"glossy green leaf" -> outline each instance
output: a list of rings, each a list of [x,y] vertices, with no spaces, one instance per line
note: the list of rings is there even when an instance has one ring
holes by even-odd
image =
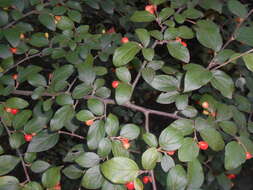
[[[115,97],[117,104],[122,105],[128,102],[130,99],[132,95],[132,86],[129,85],[125,83],[121,83],[116,89]]]
[[[59,28],[61,30],[70,30],[74,28],[74,22],[67,17],[65,16],[61,16],[60,22],[59,20],[56,26],[58,27],[56,28]]]
[[[170,104],[174,102],[175,102],[176,98],[178,97],[179,93],[178,91],[170,91],[172,92],[162,93],[158,96],[158,97],[156,101],[161,104]]]
[[[85,174],[82,179],[81,184],[84,187],[88,189],[97,189],[101,187],[104,181],[104,179],[100,171],[99,166],[95,166],[87,170]]]
[[[151,147],[157,147],[158,146],[158,142],[156,136],[153,134],[148,132],[142,135],[144,136],[142,137],[146,144],[150,146]]]
[[[29,40],[29,42],[32,46],[39,47],[44,47],[48,45],[49,44],[49,40],[46,38],[44,33],[36,33],[32,35],[31,40]]]
[[[141,48],[138,43],[134,42],[129,42],[122,45],[122,46],[116,49],[114,54],[113,57],[113,64],[116,66],[121,66],[125,65],[131,61],[140,50]]]
[[[43,190],[42,186],[38,183],[33,181],[31,182],[30,182],[26,184],[25,185],[23,189],[21,190]]]
[[[175,167],[171,168],[167,176],[166,184],[169,189],[177,190],[181,190],[185,189],[185,188],[187,184],[187,177],[186,173],[184,169],[181,165],[176,165]]]
[[[198,156],[199,152],[199,148],[196,142],[193,138],[185,138],[181,147],[179,148],[178,153],[179,160],[183,162],[188,162],[192,161]]]
[[[100,120],[101,121],[95,121],[93,125],[91,126],[90,126],[87,137],[87,144],[90,150],[94,150],[98,148],[98,143],[99,145],[100,140],[104,138],[105,134],[104,122]]]
[[[25,143],[24,136],[23,134],[19,132],[16,132],[10,135],[12,136],[9,137],[9,141],[10,145],[13,149],[17,149],[18,148]]]
[[[146,11],[137,11],[131,16],[130,20],[134,22],[151,22],[155,20],[155,16],[152,14]]]
[[[13,97],[11,98],[9,98],[6,102],[6,106],[12,108],[21,109],[25,108],[30,104],[25,100],[21,98]]]
[[[139,135],[140,133],[140,129],[137,125],[133,124],[125,124],[127,125],[123,125],[120,132],[120,136],[127,138],[130,140],[136,139]]]
[[[87,152],[83,153],[74,161],[78,164],[83,167],[88,168],[95,166],[99,163],[100,159],[98,155],[96,153],[90,152]]]
[[[71,96],[67,94],[62,94],[56,97],[56,103],[62,106],[67,105],[73,105],[74,102]]]
[[[105,107],[104,103],[97,99],[89,99],[87,102],[88,109],[94,113],[96,115],[102,115],[104,112],[104,107]]]
[[[43,173],[42,178],[41,180],[44,187],[51,188],[55,186],[60,182],[61,176],[61,168],[63,167],[53,167],[51,168],[50,168],[46,171]]]
[[[253,53],[245,55],[243,57],[244,63],[245,61],[246,66],[249,70],[253,72]]]
[[[74,165],[70,165],[68,166],[61,171],[64,173],[65,177],[66,175],[69,179],[73,179],[72,180],[80,178],[83,174],[83,171],[79,168]]]
[[[48,28],[50,30],[55,31],[56,29],[56,27],[53,16],[49,14],[45,13],[41,14],[40,14],[38,18],[38,19],[41,23],[42,24]]]
[[[184,62],[189,63],[190,59],[190,54],[188,49],[180,43],[176,41],[170,41],[167,45],[168,50],[171,56],[179,60]]]
[[[21,160],[17,157],[10,155],[2,155],[4,156],[0,156],[0,176],[6,175],[7,174],[13,170],[20,161]],[[1,184],[0,186],[1,188]]]
[[[94,119],[94,116],[90,111],[86,110],[82,110],[80,111],[76,114],[76,118],[80,121],[84,121],[83,122],[93,119]]]
[[[117,117],[118,116],[113,115],[115,114],[110,113],[106,119],[105,124],[105,129],[106,133],[110,136],[116,136],[119,129],[119,121]]]
[[[169,170],[175,166],[175,163],[172,157],[171,157],[166,154],[162,157],[161,162],[161,166],[163,170],[163,171],[167,173]]]
[[[138,176],[139,170],[139,169],[136,163],[132,160],[128,158],[122,157],[115,157],[103,163],[100,168],[104,176],[108,179],[114,183],[124,184],[130,181],[132,181]]]
[[[231,12],[237,16],[241,18],[245,18],[247,16],[248,12],[245,5],[240,2],[241,1],[235,0],[229,0],[228,3],[228,7]]]
[[[12,123],[12,124],[15,129],[19,129],[24,126],[32,115],[32,111],[28,110],[22,110],[22,111],[18,113],[18,114],[14,116]]]
[[[105,138],[101,140],[98,145],[98,149],[97,153],[100,157],[104,157],[108,156],[111,152],[112,147],[111,142],[108,138]]]
[[[136,29],[135,32],[141,42],[144,47],[147,47],[149,45],[150,39],[150,34],[146,29],[140,28],[138,29]]]
[[[32,172],[36,173],[40,173],[45,171],[46,170],[50,167],[50,164],[42,160],[36,160],[36,161],[32,163],[31,168]]]
[[[127,83],[131,82],[131,74],[127,67],[120,67],[116,69],[116,74],[119,80],[123,81],[123,82]]]
[[[195,189],[200,188],[204,181],[204,175],[202,166],[198,159],[196,159],[188,163],[187,166],[187,171],[188,187],[190,189]]]
[[[178,89],[179,81],[175,78],[173,76],[165,75],[156,75],[150,84],[151,86],[157,90],[167,92],[174,91]]]
[[[142,164],[143,168],[147,170],[151,170],[154,169],[159,158],[159,153],[156,148],[153,147],[148,149],[142,154]]]

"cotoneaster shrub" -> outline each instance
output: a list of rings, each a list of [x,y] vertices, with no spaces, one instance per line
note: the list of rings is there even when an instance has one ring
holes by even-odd
[[[118,190],[166,189],[172,190],[233,189],[233,180],[243,171],[242,166],[251,162],[253,151],[252,137],[253,129],[252,113],[253,89],[253,40],[252,35],[253,29],[251,4],[244,1],[234,0],[223,1],[216,0],[72,0],[0,0],[0,7],[0,142],[0,190],[73,190],[89,189]]]

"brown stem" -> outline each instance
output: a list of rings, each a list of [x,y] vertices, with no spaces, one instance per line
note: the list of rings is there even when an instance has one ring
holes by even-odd
[[[147,61],[144,61],[135,79],[132,85],[132,87],[133,91],[136,86],[141,76],[141,73],[142,71],[145,67],[147,63]]]
[[[174,119],[180,119],[183,118],[175,114],[171,113],[164,112],[151,109],[146,108],[141,106],[136,105],[132,103],[129,102],[122,105],[121,106],[129,108],[133,110],[139,111],[145,114],[146,113],[168,117]],[[88,99],[95,98],[101,101],[106,104],[116,104],[116,102],[112,99],[106,99],[95,96],[87,95],[89,96],[85,96],[84,99]],[[33,91],[15,90],[13,90],[12,93],[13,94],[28,96],[32,95],[33,93]],[[64,93],[45,93],[41,95],[44,96],[49,96],[54,97],[58,95],[62,94]]]
[[[2,73],[4,74],[8,72],[8,71],[16,67],[20,64],[26,61],[35,57],[40,57],[43,55],[40,53],[39,53],[26,57],[18,62],[7,69]]]
[[[157,190],[155,176],[154,175],[154,171],[152,170],[151,169],[150,173],[152,180],[152,184],[153,190]]]
[[[58,131],[59,134],[64,134],[74,137],[76,137],[83,140],[84,139],[86,139],[82,136],[78,135],[77,134],[64,131]]]
[[[25,180],[30,182],[31,181],[27,168],[22,155],[19,149],[17,147],[16,151],[20,159],[26,178],[27,179]],[[1,122],[6,130],[7,133],[9,137],[11,137],[11,133],[8,128],[5,124],[5,123],[1,121]]]
[[[233,61],[238,59],[239,58],[252,52],[253,52],[253,49],[251,49],[235,57],[230,59],[224,63],[213,68],[212,70],[216,70],[228,64]]]

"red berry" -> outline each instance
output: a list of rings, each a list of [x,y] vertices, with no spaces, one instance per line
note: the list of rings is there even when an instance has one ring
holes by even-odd
[[[234,174],[227,174],[227,176],[226,174],[227,178],[231,179],[235,179],[236,177],[236,175]]]
[[[175,151],[167,151],[167,154],[171,156],[175,154]]]
[[[126,37],[124,37],[121,39],[121,43],[124,43],[122,44],[127,43],[129,42],[129,39]]]
[[[177,42],[181,43],[182,41],[182,39],[178,37],[176,37],[176,42]]]
[[[252,158],[252,154],[250,152],[246,152],[246,158],[247,160]]]
[[[11,113],[12,112],[12,108],[6,107],[5,110],[6,112]]]
[[[114,27],[111,27],[110,29],[106,31],[107,34],[111,34],[116,32]]]
[[[154,14],[156,10],[156,6],[152,5],[147,5],[145,8],[145,10],[152,14]]]
[[[125,187],[129,190],[134,190],[135,189],[134,184],[134,182],[129,182],[125,184]]]
[[[24,137],[26,142],[30,142],[32,140],[33,136],[30,134],[25,134]]]
[[[201,150],[205,150],[208,149],[208,145],[209,146],[207,142],[203,141],[199,141],[198,144],[198,145]]]
[[[87,126],[89,126],[93,124],[94,122],[94,120],[88,120],[85,122]]]
[[[55,20],[58,21],[62,20],[61,19],[61,16],[55,16]]]
[[[14,116],[15,115],[20,111],[17,109],[12,109],[11,112]]]
[[[18,76],[17,74],[13,74],[12,76],[13,80],[17,80]]]
[[[209,107],[209,103],[205,101],[205,102],[202,103],[202,107],[205,109],[207,109]]]
[[[17,48],[10,48],[10,51],[14,54],[17,52]]]
[[[185,47],[187,47],[187,43],[185,42],[181,42],[181,46],[182,45]]]
[[[146,184],[150,182],[150,177],[148,176],[144,176],[142,180],[144,184]]]
[[[56,184],[58,185],[54,186],[54,190],[61,190],[61,185],[60,184]]]
[[[113,81],[112,83],[112,87],[115,88],[117,88],[119,84],[119,81]]]

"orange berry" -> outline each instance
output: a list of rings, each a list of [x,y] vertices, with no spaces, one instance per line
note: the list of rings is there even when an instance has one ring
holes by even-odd
[[[252,158],[252,154],[249,152],[244,153],[246,154],[246,160],[251,159]]]
[[[175,154],[175,151],[167,151],[166,153],[171,156]]]
[[[198,145],[201,150],[205,150],[208,149],[209,146],[207,142],[203,141],[199,141],[198,144]]]
[[[6,112],[11,113],[12,109],[13,108],[6,107],[5,110]]]
[[[25,36],[22,32],[20,35],[20,39],[24,39],[25,37]]]
[[[128,143],[124,142],[126,143],[123,143],[123,147],[126,149],[130,149],[128,148],[132,145],[131,144],[127,142]]]
[[[182,40],[180,37],[176,37],[176,41],[175,39],[176,42],[180,42],[181,44]]]
[[[13,74],[12,77],[13,80],[17,80],[18,76],[18,74]]]
[[[34,136],[38,135],[35,133],[30,134],[33,136]]]
[[[202,107],[205,109],[209,108],[209,103],[205,101],[205,102],[202,103]]]
[[[154,5],[147,5],[145,8],[145,10],[152,14],[154,14],[156,10],[156,6]]]
[[[14,55],[17,51],[17,48],[11,48],[9,49]]]
[[[127,43],[129,42],[129,39],[126,37],[124,37],[121,39],[121,43],[124,43],[122,44]]]
[[[234,174],[227,174],[227,176],[226,174],[227,178],[231,179],[235,179],[236,177],[236,175]]]
[[[122,138],[121,141],[123,143],[129,143],[129,139],[127,138]]]
[[[209,115],[209,112],[207,110],[203,110],[203,114],[205,115]]]
[[[54,17],[56,21],[60,21],[61,20],[61,16],[56,16]]]
[[[113,81],[112,83],[112,87],[115,88],[117,88],[119,84],[119,81]]]
[[[84,123],[88,126],[89,126],[93,124],[94,122],[94,120],[88,120]]]
[[[244,21],[244,18],[237,17],[235,20],[237,23],[240,23]]]

